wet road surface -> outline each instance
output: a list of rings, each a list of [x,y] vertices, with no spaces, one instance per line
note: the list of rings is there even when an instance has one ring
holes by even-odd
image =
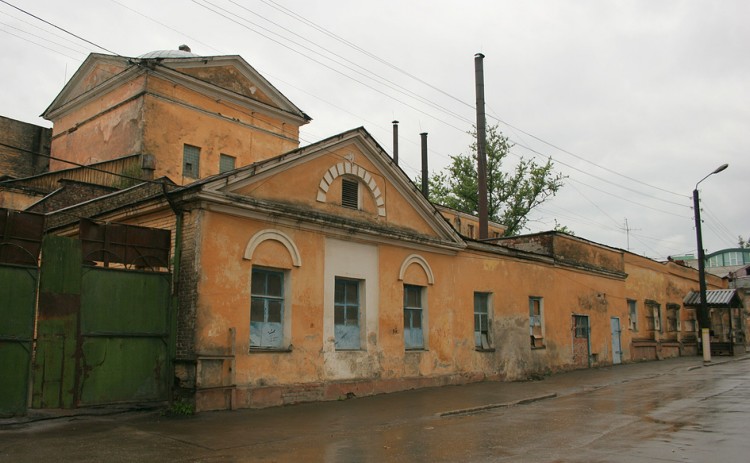
[[[335,402],[299,405],[269,409],[205,413],[189,418],[166,418],[157,413],[131,413],[102,416],[81,416],[12,425],[6,421],[0,431],[0,461],[18,462],[63,461],[90,462],[172,461],[185,462],[417,462],[705,462],[750,461],[750,439],[746,433],[750,420],[750,363],[745,358],[721,359],[705,368],[699,358],[683,358],[553,375],[541,381],[510,383],[486,383],[423,390]]]

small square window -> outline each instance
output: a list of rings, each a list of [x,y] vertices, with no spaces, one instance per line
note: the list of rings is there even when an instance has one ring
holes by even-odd
[[[219,165],[219,173],[227,172],[235,169],[236,159],[235,157],[224,154],[220,154]]]

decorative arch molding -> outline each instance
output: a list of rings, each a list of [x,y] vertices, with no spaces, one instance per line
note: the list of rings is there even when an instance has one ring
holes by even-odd
[[[386,216],[386,211],[383,196],[381,191],[373,177],[367,170],[360,166],[349,161],[338,163],[327,170],[320,182],[317,197],[317,202],[327,202],[327,193],[334,180],[340,176],[345,175],[350,175],[359,178],[363,184],[367,186],[374,198],[378,211],[378,215],[382,217]]]
[[[429,285],[433,285],[435,281],[434,279],[434,275],[431,268],[425,259],[421,256],[417,254],[411,254],[404,260],[401,266],[399,274],[399,280],[402,281],[404,280],[406,269],[412,264],[416,264],[420,266],[425,272],[427,276]]]
[[[256,233],[249,241],[246,247],[243,258],[247,260],[252,260],[252,257],[257,247],[263,242],[267,240],[274,240],[280,242],[287,250],[292,258],[292,262],[295,267],[301,267],[301,257],[298,249],[290,237],[281,231],[272,229],[266,229]]]

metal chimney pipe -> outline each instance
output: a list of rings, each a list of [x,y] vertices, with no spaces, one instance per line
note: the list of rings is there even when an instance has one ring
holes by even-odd
[[[424,197],[429,199],[428,173],[428,167],[427,144],[427,133],[420,133],[421,139],[422,168],[422,185],[421,189]]]
[[[479,239],[488,239],[488,215],[487,182],[486,138],[486,125],[485,106],[484,89],[483,54],[477,53],[475,57],[476,108],[477,120],[477,147],[478,169],[478,187]]]
[[[393,128],[393,160],[396,165],[398,165],[398,125],[399,121],[395,120],[393,122],[392,120]]]

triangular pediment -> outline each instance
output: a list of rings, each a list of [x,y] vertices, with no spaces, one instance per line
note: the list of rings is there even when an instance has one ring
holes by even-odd
[[[221,56],[219,57],[212,57],[208,60],[174,60],[162,63],[167,67],[171,68],[200,80],[211,83],[217,87],[264,103],[285,111],[302,115],[302,111],[298,108],[260,74],[239,56]]]
[[[342,227],[365,234],[402,236],[406,239],[436,243],[452,247],[464,247],[463,240],[430,202],[426,200],[409,179],[364,128],[358,128],[271,159],[248,166],[205,182],[202,190],[208,196],[224,197],[240,204],[260,204],[303,217],[333,228]]]
[[[84,98],[84,96],[93,92],[97,89],[102,90],[121,83],[127,77],[124,73],[132,67],[128,62],[128,58],[95,53],[90,54],[65,85],[42,115],[46,119],[51,120],[60,109]]]
[[[90,54],[42,116],[51,120],[71,106],[82,100],[92,99],[146,72],[166,78],[172,83],[182,85],[218,100],[226,100],[242,106],[247,106],[253,111],[267,111],[290,119],[300,125],[308,122],[310,118],[243,59],[237,55],[204,57],[200,56],[177,58],[131,58],[99,54]]]

